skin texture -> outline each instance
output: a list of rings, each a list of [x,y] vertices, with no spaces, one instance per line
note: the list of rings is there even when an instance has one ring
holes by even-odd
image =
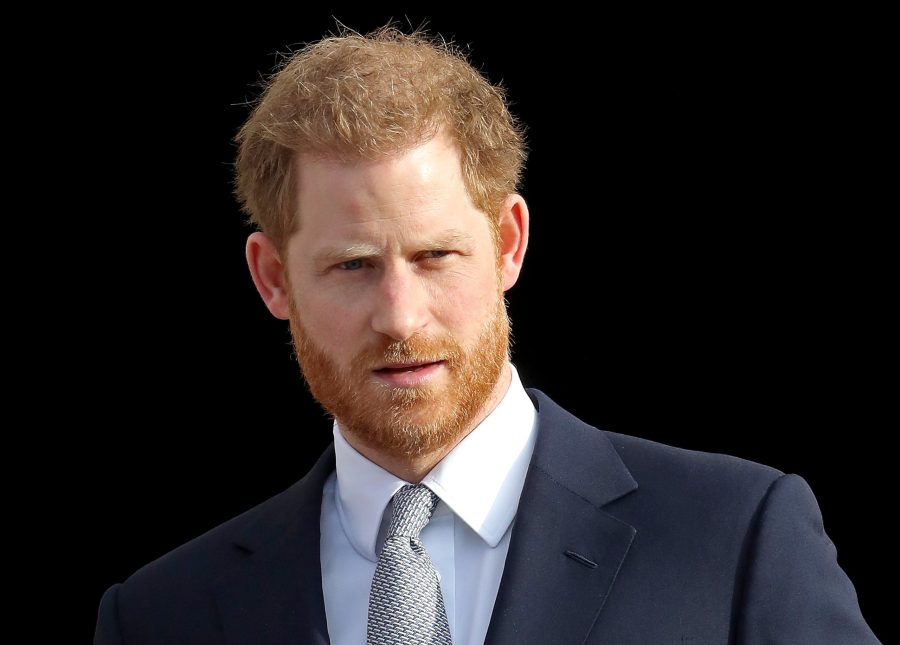
[[[406,481],[417,482],[498,404],[509,384],[508,325],[503,295],[519,278],[528,238],[528,208],[520,195],[508,194],[499,211],[499,247],[495,245],[488,216],[474,207],[464,187],[458,150],[447,137],[440,134],[423,145],[384,160],[344,162],[299,157],[297,178],[299,227],[289,240],[283,259],[270,239],[258,231],[248,238],[246,256],[255,285],[272,315],[289,321],[302,370],[313,395],[337,419],[349,443],[368,458]]]

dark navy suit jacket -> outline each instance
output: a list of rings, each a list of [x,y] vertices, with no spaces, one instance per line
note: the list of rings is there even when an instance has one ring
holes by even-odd
[[[803,478],[735,457],[684,450],[597,429],[573,417],[538,390],[528,390],[538,410],[538,436],[512,532],[510,546],[486,641],[490,644],[704,645],[709,644],[865,645],[878,642],[863,619],[853,585],[838,564],[813,493]],[[154,561],[103,594],[94,643],[239,643],[270,644],[328,643],[319,553],[322,486],[334,467],[334,450],[330,447],[306,476],[284,492]]]

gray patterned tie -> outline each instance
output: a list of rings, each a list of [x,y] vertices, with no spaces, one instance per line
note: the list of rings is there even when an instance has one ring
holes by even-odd
[[[367,633],[367,645],[450,645],[451,641],[448,623],[437,573],[418,535],[430,519],[439,498],[424,485],[406,485],[393,496],[393,513],[388,534],[378,560],[370,591]]]

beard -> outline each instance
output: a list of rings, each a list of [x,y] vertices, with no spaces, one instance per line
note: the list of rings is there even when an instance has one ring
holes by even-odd
[[[362,349],[352,360],[349,366],[341,366],[314,341],[304,326],[294,300],[290,296],[290,325],[294,346],[304,378],[313,396],[328,413],[335,417],[341,427],[370,448],[395,456],[418,456],[454,445],[472,429],[471,424],[483,409],[499,381],[503,367],[509,359],[509,319],[501,289],[496,306],[483,324],[481,331],[472,346],[464,347],[450,334],[434,337],[416,335],[404,341],[393,341],[385,337],[382,343]],[[415,387],[393,387],[376,379],[372,370],[387,363],[421,363],[444,361],[445,379]]]

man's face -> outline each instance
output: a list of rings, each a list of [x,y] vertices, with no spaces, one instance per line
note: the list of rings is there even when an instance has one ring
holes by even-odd
[[[508,324],[495,245],[487,217],[473,206],[464,188],[458,151],[448,140],[440,136],[404,154],[379,161],[345,163],[301,157],[298,176],[299,231],[290,239],[286,258],[292,335],[301,367],[313,395],[352,436],[373,448],[397,455],[419,455],[455,443],[466,431],[495,392],[508,352]]]

